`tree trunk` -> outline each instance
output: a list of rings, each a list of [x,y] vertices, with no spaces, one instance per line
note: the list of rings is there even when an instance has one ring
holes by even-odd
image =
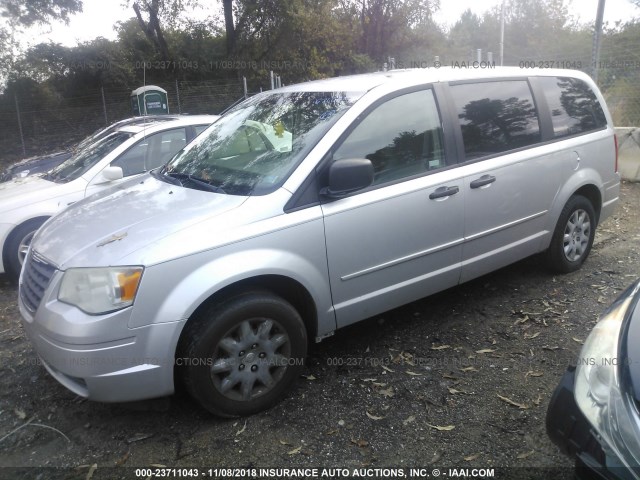
[[[236,40],[236,34],[233,17],[232,4],[233,0],[223,0],[226,36],[227,54],[230,55],[234,52],[235,48]]]

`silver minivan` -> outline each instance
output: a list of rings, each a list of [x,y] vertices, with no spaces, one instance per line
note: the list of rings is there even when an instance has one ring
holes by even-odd
[[[311,82],[262,93],[237,105],[162,168],[78,203],[49,220],[36,234],[21,273],[19,303],[26,331],[47,370],[64,386],[83,397],[110,403],[170,395],[179,380],[203,407],[222,416],[248,415],[278,402],[301,371],[309,340],[321,340],[340,328],[474,278],[541,251],[551,267],[561,273],[577,270],[588,256],[597,225],[612,213],[619,195],[616,142],[609,112],[599,91],[587,75],[569,70],[477,69],[442,68],[378,73]]]

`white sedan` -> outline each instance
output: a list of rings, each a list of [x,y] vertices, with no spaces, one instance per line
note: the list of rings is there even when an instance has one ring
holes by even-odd
[[[127,179],[163,165],[219,117],[214,115],[195,115],[173,120],[123,127],[83,149],[60,165],[44,175],[20,178],[0,185],[0,273],[6,272],[11,280],[17,280],[24,259],[34,233],[49,218],[68,206],[88,196],[117,184]]]

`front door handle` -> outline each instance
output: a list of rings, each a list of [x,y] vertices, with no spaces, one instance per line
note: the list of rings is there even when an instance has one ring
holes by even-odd
[[[460,191],[458,186],[448,187],[450,186],[443,186],[438,188],[428,196],[432,200],[434,200],[451,196],[456,194]]]
[[[479,188],[490,184],[496,181],[496,177],[489,175],[484,175],[479,178],[475,180],[470,183],[470,187],[473,189]]]

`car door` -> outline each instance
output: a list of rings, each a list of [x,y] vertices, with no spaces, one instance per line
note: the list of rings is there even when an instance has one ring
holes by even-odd
[[[187,128],[183,126],[158,132],[147,136],[139,140],[112,161],[109,166],[122,168],[124,179],[140,174],[162,165],[170,159],[187,144]],[[123,180],[109,181],[105,182],[100,172],[90,182],[86,191],[87,196],[114,185]]]
[[[342,199],[327,201],[322,204],[331,290],[338,328],[449,287],[458,283],[463,239],[463,181],[456,169],[448,169],[443,146],[443,132],[433,90],[425,88],[385,99],[375,104],[338,144],[333,153],[333,160],[352,158],[368,158],[374,166],[374,181],[371,187]]]
[[[450,87],[454,105],[460,127],[459,138],[463,146],[459,151],[464,151],[465,233],[461,281],[466,281],[538,252],[542,236],[547,234],[547,220],[551,205],[561,185],[564,167],[548,147],[540,146],[542,136],[537,108],[527,78],[458,84]]]

